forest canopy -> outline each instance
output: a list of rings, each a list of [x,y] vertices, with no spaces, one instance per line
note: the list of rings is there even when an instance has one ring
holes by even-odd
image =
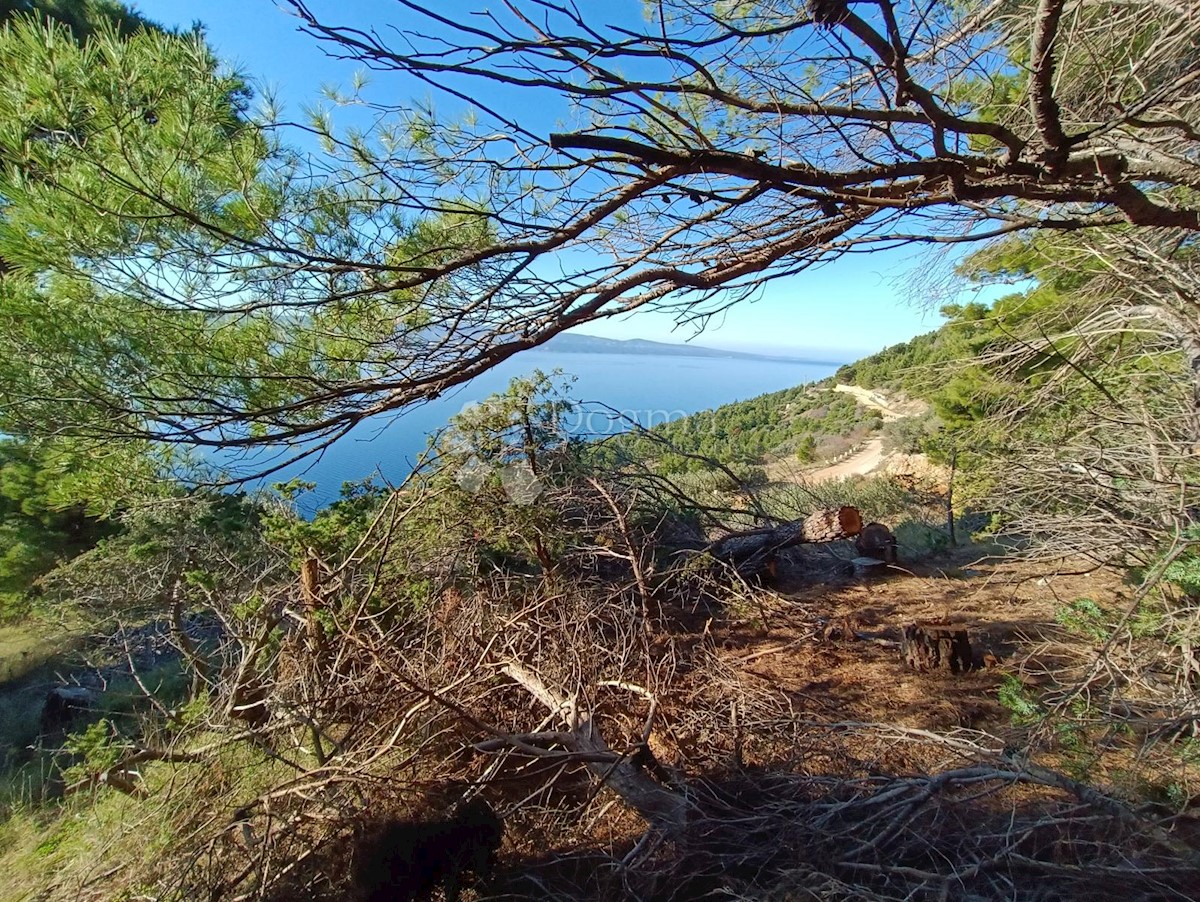
[[[331,51],[382,73],[404,72],[475,107],[455,122],[406,104],[379,107],[374,128],[338,130],[325,112],[288,128],[266,108],[250,112],[239,80],[221,72],[193,35],[103,33],[82,48],[62,29],[41,41],[36,23],[10,23],[2,37],[7,69],[42,74],[8,96],[0,151],[8,162],[0,253],[10,271],[3,336],[9,397],[0,409],[0,426],[13,434],[45,434],[51,407],[56,436],[229,448],[283,442],[311,454],[365,418],[428,399],[573,326],[652,306],[694,323],[753,295],[764,282],[852,253],[910,243],[971,244],[1025,232],[1075,234],[1125,228],[1157,246],[1185,248],[1200,224],[1196,200],[1194,22],[1163,0],[1117,3],[1047,1],[970,3],[650,4],[645,21],[609,25],[569,8],[540,4],[452,22],[435,7],[404,6],[404,45],[388,46],[384,23],[369,31],[338,24],[336,8],[290,1],[304,27]],[[524,91],[569,104],[578,127],[552,133],[522,127],[518,110]],[[1194,341],[1190,322],[1159,316],[1180,343]],[[299,152],[298,133],[320,142],[320,152]],[[83,303],[93,313],[82,322],[67,313]]]

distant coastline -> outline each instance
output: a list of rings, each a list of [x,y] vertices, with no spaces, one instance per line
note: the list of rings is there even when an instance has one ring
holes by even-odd
[[[586,413],[588,403],[599,402],[647,427],[695,413],[829,378],[841,365],[716,350],[648,342],[627,343],[582,336],[591,346],[590,350],[569,351],[553,341],[509,359],[461,387],[427,403],[412,406],[401,414],[391,414],[365,421],[319,455],[274,474],[260,485],[297,478],[316,484],[314,490],[304,496],[299,508],[306,516],[339,499],[341,484],[377,475],[397,484],[407,477],[426,446],[427,436],[445,427],[452,417],[494,394],[504,392],[512,379],[528,376],[534,369],[561,369],[569,379],[569,396],[580,402],[582,430],[592,436],[625,430],[628,424],[596,412]],[[251,472],[262,462],[231,455],[226,465],[239,472]],[[669,353],[659,353],[655,347],[671,348]]]
[[[852,361],[820,359],[807,357],[770,355],[726,350],[688,344],[677,344],[638,339],[618,340],[580,334],[565,333],[555,336],[537,350],[576,354],[622,354],[751,360],[778,363],[790,363],[838,367]]]

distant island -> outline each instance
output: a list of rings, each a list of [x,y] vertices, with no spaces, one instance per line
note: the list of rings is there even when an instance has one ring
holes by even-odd
[[[555,336],[543,345],[542,350],[564,353],[597,354],[623,354],[752,360],[833,366],[841,366],[846,360],[827,360],[790,356],[778,356],[718,349],[688,344],[677,344],[638,339],[617,340],[582,334],[565,333]]]

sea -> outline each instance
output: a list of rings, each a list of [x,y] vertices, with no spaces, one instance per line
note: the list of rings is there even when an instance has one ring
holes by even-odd
[[[824,379],[837,371],[838,363],[780,359],[701,357],[650,354],[596,353],[566,353],[532,349],[511,358],[490,371],[439,398],[401,412],[365,421],[318,455],[246,484],[252,488],[298,478],[315,486],[298,500],[301,512],[307,515],[339,498],[342,484],[372,478],[398,485],[410,473],[432,436],[462,410],[506,389],[511,379],[540,370],[548,375],[559,369],[568,380],[566,395],[579,402],[576,413],[565,421],[567,429],[589,438],[629,429],[629,423],[612,415],[612,409],[643,426],[651,426],[703,410]],[[260,453],[249,461],[225,460],[225,464],[234,474],[258,471],[295,453],[291,452]]]

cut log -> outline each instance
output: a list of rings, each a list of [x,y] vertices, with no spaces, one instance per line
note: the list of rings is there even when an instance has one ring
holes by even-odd
[[[904,627],[901,653],[905,663],[909,668],[921,672],[944,670],[957,674],[975,669],[974,654],[967,631],[943,626],[921,626],[914,624]]]
[[[863,527],[855,540],[855,546],[860,556],[878,559],[888,564],[897,564],[897,539],[888,527],[878,522],[872,522]]]
[[[704,550],[715,559],[735,567],[742,575],[757,574],[767,570],[774,555],[783,549],[802,544],[819,543],[851,538],[862,530],[862,519],[857,507],[845,506],[839,508],[819,510],[802,520],[792,521],[776,526],[732,533],[713,542]]]

